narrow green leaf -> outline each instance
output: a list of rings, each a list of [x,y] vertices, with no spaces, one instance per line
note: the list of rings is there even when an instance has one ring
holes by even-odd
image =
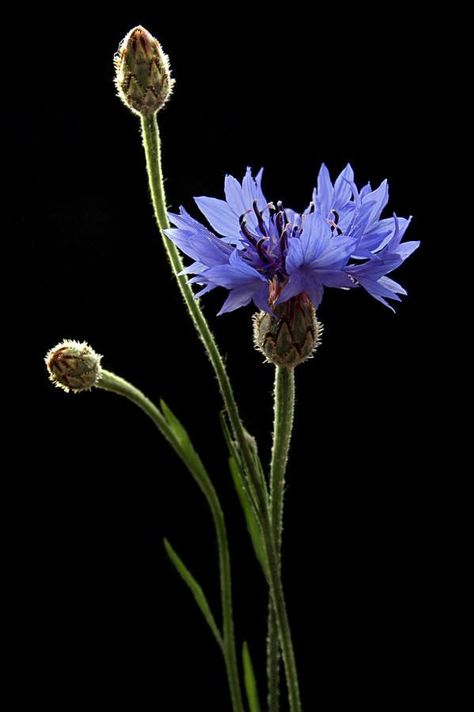
[[[186,430],[179,420],[173,413],[164,401],[161,398],[160,403],[162,412],[170,428],[180,444],[186,446],[190,446],[193,450],[190,439]]]
[[[164,547],[171,561],[175,567],[178,573],[189,588],[193,594],[194,598],[210,628],[220,648],[223,652],[223,640],[222,635],[218,627],[210,608],[205,595],[200,585],[189,571],[181,559],[166,538],[164,540]]]
[[[257,687],[254,671],[250,654],[247,642],[243,642],[243,647],[242,653],[244,676],[244,681],[250,712],[261,712],[261,708],[259,703]]]
[[[179,447],[173,446],[190,471],[197,481],[202,490],[206,492],[209,486],[208,482],[209,478],[202,462],[191,441],[187,431],[163,400],[159,400],[163,415]]]
[[[265,576],[266,574],[266,560],[261,532],[256,513],[248,492],[244,486],[245,476],[243,472],[239,452],[235,442],[232,438],[228,425],[225,411],[221,411],[220,416],[221,424],[224,435],[229,451],[229,466],[236,491],[238,495],[241,506],[243,510],[248,530],[256,556],[262,568]]]
[[[241,469],[241,461],[240,454],[238,449],[237,444],[232,437],[229,427],[227,419],[226,411],[222,410],[220,413],[220,417],[221,425],[226,443],[230,454],[235,460],[239,467],[239,476],[243,479],[244,475]]]
[[[244,433],[248,443],[255,463],[257,468],[258,473],[262,481],[262,485],[264,490],[266,490],[266,483],[262,465],[258,451],[257,441],[254,436],[252,436],[244,427]]]
[[[220,417],[221,425],[229,451],[239,465],[242,478],[244,477],[241,461],[240,451],[236,442],[232,437],[229,427],[226,413],[223,409],[220,413]],[[256,465],[259,476],[261,478],[263,489],[266,490],[266,485],[265,478],[260,458],[258,452],[257,444],[255,439],[244,427],[244,434],[250,448],[252,456]]]
[[[255,554],[263,570],[265,577],[267,574],[267,563],[261,530],[253,507],[249,500],[248,495],[241,483],[239,474],[239,468],[232,454],[229,458],[229,466],[233,479],[235,488],[237,492],[244,514],[248,530],[253,546]]]

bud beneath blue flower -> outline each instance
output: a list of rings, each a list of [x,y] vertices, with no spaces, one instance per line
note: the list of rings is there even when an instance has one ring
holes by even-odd
[[[311,357],[320,342],[323,326],[316,318],[314,307],[308,297],[304,293],[274,307],[274,316],[262,310],[254,316],[254,340],[256,348],[262,352],[268,362],[288,368],[293,368]]]
[[[115,82],[119,96],[127,107],[137,114],[143,116],[151,116],[163,107],[171,94],[174,81],[171,77],[168,57],[163,51],[159,42],[147,30],[139,26],[132,29],[121,42],[114,58],[114,62],[116,73]]]
[[[94,351],[87,343],[70,340],[65,340],[48,352],[45,358],[45,362],[48,370],[50,379],[55,385],[67,392],[77,393],[85,390],[89,390],[98,383],[101,375],[101,356]]]

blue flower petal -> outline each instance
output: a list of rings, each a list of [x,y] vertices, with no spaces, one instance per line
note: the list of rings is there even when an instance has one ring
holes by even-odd
[[[322,300],[324,292],[324,286],[320,284],[315,283],[313,284],[307,285],[306,290],[305,290],[307,294],[315,309],[316,310],[319,306]]]
[[[255,179],[252,176],[251,168],[248,167],[242,182],[242,195],[244,203],[248,209],[252,207],[254,201],[256,201],[259,210],[263,210],[267,204],[267,202],[263,194],[261,187],[261,183],[263,172],[263,168],[261,168]]]
[[[168,211],[168,216],[171,223],[175,225],[178,228],[186,230],[198,230],[205,229],[203,225],[193,218],[187,212],[181,205],[179,209],[180,210],[179,215]]]
[[[336,211],[340,212],[351,198],[352,193],[352,189],[351,185],[354,180],[354,173],[350,164],[349,163],[339,175],[335,182],[334,189],[334,194],[333,207]]]
[[[396,252],[401,258],[404,262],[420,245],[420,241],[410,241],[408,242],[402,243],[397,247]]]
[[[263,284],[254,291],[252,299],[258,309],[273,314],[273,312],[269,305],[269,291],[268,284]]]
[[[387,205],[389,194],[387,180],[384,180],[377,189],[363,196],[362,199],[363,206],[370,207],[368,213],[367,224],[371,225],[380,218],[380,215],[383,209]]]
[[[309,262],[319,257],[322,253],[326,251],[331,241],[331,230],[326,220],[315,212],[305,216],[303,224],[303,229],[299,240],[301,243],[305,262]]]
[[[330,179],[329,172],[324,163],[322,165],[318,175],[317,184],[317,189],[313,194],[313,200],[316,206],[316,210],[325,218],[327,218],[333,206],[333,202],[334,190]]]
[[[406,296],[407,294],[406,290],[398,283],[392,279],[386,276],[379,278],[378,283],[393,293],[400,294]]]
[[[337,269],[331,270],[318,269],[314,273],[314,281],[319,284],[320,283],[327,287],[349,289],[354,287],[354,284],[347,273]]]
[[[220,234],[236,242],[240,242],[240,232],[239,217],[225,201],[219,199],[202,196],[195,198],[195,202],[212,227]]]
[[[231,176],[226,174],[225,181],[225,197],[228,204],[237,216],[241,215],[251,208],[251,205],[245,204],[242,194],[242,187],[238,180]]]
[[[267,279],[259,272],[243,260],[238,252],[234,251],[231,256],[228,264],[212,267],[206,273],[211,280],[220,286],[230,289],[254,284],[259,287],[261,282],[267,283]]]
[[[394,312],[393,307],[385,300],[388,298],[396,301],[400,301],[400,297],[383,283],[381,281],[376,281],[365,278],[363,278],[360,283],[368,293],[387,307]]]
[[[252,299],[252,293],[244,287],[232,288],[228,296],[223,305],[218,313],[218,316],[232,311],[243,306],[249,304]]]
[[[340,236],[334,236],[331,240],[325,252],[317,258],[317,264],[319,269],[339,266],[341,269],[345,264],[352,253],[355,247],[355,242],[353,239]]]
[[[174,228],[164,230],[165,235],[178,246],[180,250],[193,259],[203,263],[209,266],[224,263],[229,259],[232,249],[231,247],[203,229],[195,232]]]
[[[293,297],[303,292],[305,288],[305,282],[303,272],[300,270],[295,270],[290,276],[277,301],[277,303],[281,303],[287,301]]]

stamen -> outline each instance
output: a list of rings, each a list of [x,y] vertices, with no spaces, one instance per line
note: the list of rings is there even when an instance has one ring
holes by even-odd
[[[256,247],[258,253],[261,259],[266,262],[270,262],[269,258],[263,246],[267,239],[268,238],[264,237],[257,242]]]
[[[258,224],[260,230],[264,236],[268,236],[268,234],[263,219],[261,212],[258,209],[257,204],[257,200],[253,201],[253,207],[255,214],[257,218]]]
[[[333,208],[330,212],[334,214],[335,218],[335,220],[327,219],[327,221],[330,227],[335,229],[336,230],[338,235],[339,235],[343,234],[343,230],[338,226],[339,216],[338,212],[334,209]]]
[[[280,238],[280,248],[282,252],[287,249],[287,245],[288,229],[290,228],[290,224],[288,222],[282,231]]]
[[[278,234],[281,235],[282,232],[284,227],[284,215],[280,208],[276,215],[275,222]],[[282,204],[278,203],[277,207]]]
[[[328,219],[327,222],[329,226],[337,231],[338,236],[342,234],[343,232],[341,228],[339,227],[335,221],[331,220]]]
[[[279,213],[281,213],[284,219],[284,223],[288,223],[288,219],[284,209],[282,201],[281,200],[277,202],[277,211],[278,209],[277,218]],[[283,228],[283,223],[279,229],[280,233]],[[277,227],[278,229],[278,224]]]
[[[252,245],[256,247],[258,242],[258,238],[251,233],[248,228],[245,219],[245,214],[241,216],[240,216],[239,220],[240,228],[243,233]]]

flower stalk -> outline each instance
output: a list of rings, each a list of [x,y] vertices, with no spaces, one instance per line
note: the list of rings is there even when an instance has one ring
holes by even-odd
[[[278,565],[281,573],[281,545],[283,526],[283,505],[285,490],[285,476],[294,418],[295,394],[295,377],[294,368],[286,368],[282,366],[276,366],[275,371],[273,444],[270,474],[270,494],[272,530],[278,557]],[[280,669],[280,649],[277,624],[271,596],[268,608],[267,661],[268,706],[270,712],[278,712],[279,708]]]
[[[242,423],[233,391],[222,357],[199,303],[195,298],[186,276],[181,274],[184,267],[180,253],[172,241],[168,239],[164,232],[169,226],[162,170],[160,133],[156,116],[141,116],[142,139],[144,147],[149,184],[156,220],[161,234],[164,247],[191,319],[204,346],[217,378],[220,390],[229,418],[233,434],[238,444],[248,480],[241,483],[246,487],[250,487],[258,510],[266,509],[267,504],[267,495],[250,447],[249,440]]]
[[[301,712],[302,709],[296,662],[290,626],[288,617],[281,576],[279,556],[273,534],[269,518],[262,529],[268,562],[269,575],[268,580],[272,604],[275,614],[275,618],[286,677],[290,712]]]
[[[281,580],[278,559],[279,555],[272,529],[268,495],[255,460],[255,454],[251,449],[248,435],[243,426],[228,375],[216,343],[205,318],[185,275],[181,274],[183,267],[182,259],[175,245],[166,236],[164,232],[169,226],[161,163],[161,146],[159,130],[156,115],[141,117],[142,136],[145,153],[149,184],[156,220],[162,236],[164,246],[173,272],[177,279],[180,290],[191,318],[202,341],[215,372],[234,436],[240,453],[245,474],[242,477],[242,484],[250,491],[260,527],[269,566],[268,581],[275,610],[275,614],[287,679],[291,712],[300,712],[301,706],[293,647]]]
[[[295,382],[294,369],[276,365],[275,372],[274,401],[274,423],[273,444],[270,477],[270,494],[272,531],[278,558],[278,563],[281,576],[281,549],[283,518],[283,510],[285,483],[285,476],[294,418],[295,392]],[[271,597],[269,603],[267,643],[267,675],[269,712],[279,712],[279,666],[280,654],[277,625]]]
[[[287,464],[294,419],[295,393],[295,376],[293,368],[277,366],[275,370],[274,403],[274,426],[272,456],[270,478],[271,516],[272,528],[277,550],[281,556],[282,524],[285,478]]]

